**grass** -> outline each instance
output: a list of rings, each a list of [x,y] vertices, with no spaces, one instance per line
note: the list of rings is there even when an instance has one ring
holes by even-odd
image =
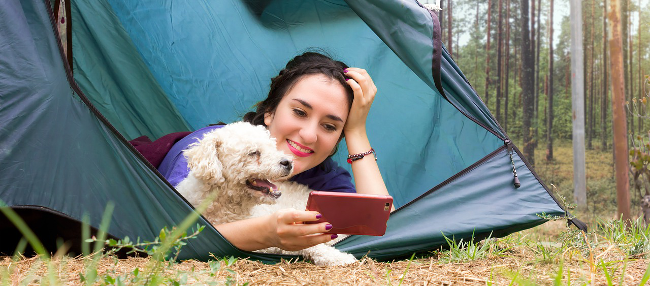
[[[596,225],[600,219],[617,219],[616,188],[614,177],[613,155],[611,150],[600,150],[599,146],[594,146],[594,150],[586,150],[585,158],[587,189],[587,208],[579,208],[572,211],[575,216],[590,225]],[[535,171],[546,185],[550,188],[555,185],[555,192],[569,200],[573,201],[573,153],[571,141],[559,141],[554,143],[554,158],[551,162],[545,159],[546,152],[544,148],[537,148],[535,154]],[[641,216],[640,197],[630,183],[631,211],[633,217]],[[547,145],[540,142],[539,147]]]
[[[611,155],[596,150],[587,152],[588,195],[589,207],[575,212],[577,217],[589,223],[590,233],[584,233],[566,226],[565,220],[551,221],[538,227],[499,238],[490,238],[480,241],[456,241],[448,238],[448,250],[439,250],[413,256],[409,260],[385,262],[364,258],[352,265],[335,267],[320,267],[304,262],[283,262],[272,266],[253,261],[228,257],[215,257],[210,261],[175,261],[173,253],[183,246],[183,241],[197,235],[200,229],[189,234],[185,231],[195,224],[191,217],[176,229],[164,230],[155,242],[139,244],[141,248],[146,248],[151,258],[137,258],[119,259],[112,254],[95,250],[92,254],[76,257],[44,253],[36,257],[9,256],[0,258],[0,285],[62,284],[78,285],[266,285],[492,285],[641,285],[650,280],[649,254],[650,250],[650,229],[639,219],[626,228],[624,222],[615,219],[615,206],[610,206],[615,195],[612,180]],[[572,165],[569,144],[559,143],[555,151],[556,161],[545,162],[539,157],[536,170],[545,182],[557,186],[557,192],[572,199]],[[108,242],[114,246],[132,247],[140,242],[125,240]],[[87,252],[91,252],[90,243],[102,238],[88,240]],[[31,239],[24,241],[23,250],[27,243],[37,243]],[[544,152],[537,150],[539,156]]]

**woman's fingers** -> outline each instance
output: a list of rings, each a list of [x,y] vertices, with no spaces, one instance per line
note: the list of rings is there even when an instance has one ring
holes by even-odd
[[[289,251],[295,251],[300,250],[311,247],[315,245],[328,242],[336,238],[338,235],[330,234],[314,234],[316,235],[304,236],[300,240],[296,240],[288,241],[279,248]]]
[[[364,100],[364,98],[363,93],[364,95],[363,89],[359,83],[352,77],[351,79],[347,80],[347,84],[350,86],[353,91],[355,100]]]
[[[365,98],[372,99],[376,93],[377,89],[372,79],[368,73],[365,69],[356,68],[352,68],[352,67],[347,69],[346,75],[354,80],[352,81],[348,80],[348,84],[352,87],[353,91],[355,91],[355,95],[359,91],[361,91],[360,95]],[[357,86],[360,90],[355,89]]]
[[[281,220],[283,223],[288,224],[299,223],[307,221],[317,221],[320,217],[320,213],[313,211],[299,211],[292,209],[288,209],[286,210],[282,210],[278,211],[278,220]]]
[[[365,122],[374,99],[377,89],[372,79],[366,70],[358,68],[348,68],[345,73],[350,78],[347,82],[354,92],[354,98],[346,124],[344,132],[346,132],[346,136],[348,136],[350,132],[358,132],[365,133]]]
[[[316,221],[320,218],[318,212],[308,211],[282,210],[277,213],[277,219],[278,223],[276,229],[276,233],[278,240],[277,246],[285,250],[299,250],[334,239],[331,234],[326,233],[333,227],[326,222],[315,224],[305,224],[302,222],[311,221]]]

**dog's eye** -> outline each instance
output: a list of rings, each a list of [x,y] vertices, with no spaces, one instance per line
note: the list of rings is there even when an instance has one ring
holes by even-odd
[[[260,151],[256,151],[258,150],[252,152],[251,151],[248,155],[252,157],[255,156],[255,157],[259,157],[260,155]]]

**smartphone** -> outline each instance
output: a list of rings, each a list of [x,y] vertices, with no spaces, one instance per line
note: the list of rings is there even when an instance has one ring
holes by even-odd
[[[329,192],[321,191],[312,191],[309,196],[307,204],[307,210],[319,212],[322,216],[318,221],[307,222],[312,223],[329,222],[333,227],[328,233],[362,235],[381,236],[385,234],[387,224],[390,214],[393,202],[392,196],[378,195],[371,195],[352,193]]]

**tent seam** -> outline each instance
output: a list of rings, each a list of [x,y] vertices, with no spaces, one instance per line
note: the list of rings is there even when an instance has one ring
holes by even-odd
[[[196,210],[167,180],[142,154],[137,151],[134,146],[129,143],[126,139],[93,105],[81,90],[72,76],[72,67],[69,65],[63,52],[63,48],[60,37],[55,27],[56,20],[54,17],[50,0],[45,0],[46,8],[50,20],[50,24],[57,43],[59,52],[65,71],[67,82],[76,95],[97,118],[113,133],[121,143],[159,178],[185,202],[192,210]],[[201,215],[201,216],[207,223],[207,220]]]
[[[472,116],[471,116],[465,112],[448,99],[445,93],[441,78],[441,72],[442,54],[443,48],[441,40],[438,38],[440,33],[440,28],[436,21],[438,18],[435,12],[425,7],[416,0],[416,2],[419,6],[428,11],[431,16],[433,30],[432,37],[432,45],[433,49],[432,54],[432,76],[436,87],[445,100],[453,106],[462,114],[469,119],[493,134],[498,138],[505,141],[509,138],[503,136],[485,125]],[[503,130],[495,119],[498,128],[505,134]],[[475,94],[480,99],[476,93],[475,89],[470,85]],[[467,82],[467,80],[462,74],[462,78]],[[451,60],[455,62],[452,57]]]

